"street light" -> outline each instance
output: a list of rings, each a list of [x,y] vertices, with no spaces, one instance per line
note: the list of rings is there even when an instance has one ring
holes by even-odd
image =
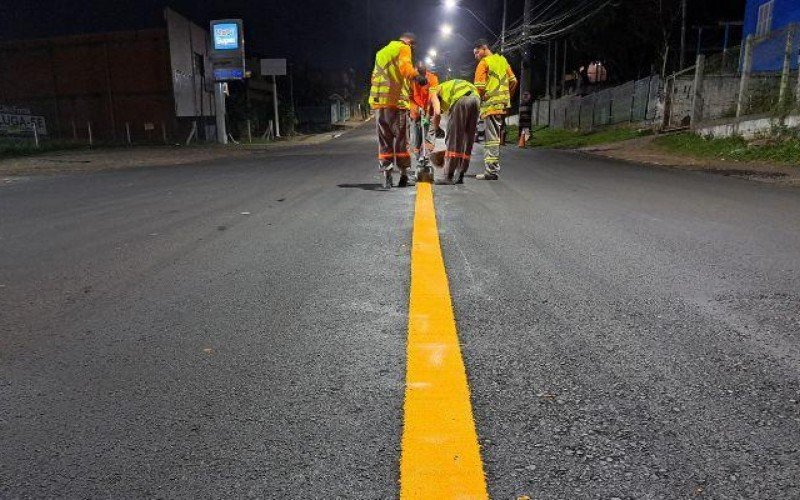
[[[435,58],[437,55],[438,54],[435,48],[431,48],[428,52],[428,56],[432,57],[430,58]]]
[[[458,9],[463,10],[467,12],[490,33],[494,37],[498,38],[498,35],[478,16],[471,10],[467,7],[459,6],[457,0],[445,0],[444,4],[443,4],[446,10],[453,10]]]
[[[443,38],[448,38],[452,35],[456,35],[460,38],[467,44],[471,44],[471,42],[464,37],[460,32],[455,31],[452,25],[448,24],[443,24],[440,28],[440,33]]]

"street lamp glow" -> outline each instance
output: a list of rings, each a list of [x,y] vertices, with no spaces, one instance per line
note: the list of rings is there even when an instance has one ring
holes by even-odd
[[[425,61],[426,65],[431,66],[433,65],[434,61],[432,57],[429,56],[425,58]]]
[[[438,54],[435,48],[431,48],[428,52],[428,56],[432,57],[430,58],[435,58],[437,55]]]
[[[443,24],[440,29],[441,34],[446,37],[452,35],[453,31],[453,27],[449,24]]]
[[[444,3],[444,7],[449,10],[451,10],[457,7],[457,0],[445,0]]]

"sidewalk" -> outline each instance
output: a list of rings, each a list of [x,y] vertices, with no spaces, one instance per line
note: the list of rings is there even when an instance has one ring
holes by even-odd
[[[0,159],[0,184],[8,177],[34,175],[48,175],[70,173],[86,173],[99,171],[146,167],[163,167],[191,164],[222,159],[247,157],[260,152],[266,152],[287,147],[316,145],[329,141],[366,122],[345,122],[342,129],[323,133],[293,136],[273,142],[243,143],[224,146],[214,144],[183,146],[144,146],[101,148],[90,150],[71,150],[24,157]]]

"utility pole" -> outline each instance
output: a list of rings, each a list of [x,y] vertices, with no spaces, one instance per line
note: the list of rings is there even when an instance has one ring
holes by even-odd
[[[553,97],[556,98],[558,97],[558,72],[559,64],[559,42],[555,40],[553,44],[554,46],[553,69]]]
[[[679,71],[684,68],[685,56],[686,37],[687,17],[687,0],[682,0],[682,13],[681,36],[680,46],[679,65]]]
[[[291,119],[292,121],[290,129],[290,133],[294,131],[294,129],[297,117],[296,113],[294,93],[293,76],[293,64],[289,64],[289,74],[290,92],[291,114]]]
[[[704,28],[702,25],[696,27],[698,30],[698,37],[696,51],[696,57],[700,56],[701,54],[702,40]]]
[[[506,34],[507,14],[507,0],[503,0],[503,13],[502,17],[501,40],[501,47],[500,51],[502,55],[505,51]]]
[[[523,40],[520,77],[519,101],[522,105],[522,97],[525,92],[530,92],[532,88],[531,47],[529,39],[529,28],[531,20],[532,0],[524,0],[523,30],[522,33]]]
[[[546,73],[546,95],[548,99],[551,99],[551,55],[551,43],[549,40],[547,43],[547,55],[546,62],[547,60]]]
[[[722,67],[724,72],[727,67],[726,62],[729,54],[730,36],[731,26],[742,26],[743,22],[739,21],[737,22],[720,22],[719,25],[724,27],[723,53],[722,58]]]
[[[276,138],[280,138],[279,113],[278,97],[277,78],[274,74],[273,77],[273,100],[274,106],[275,128]]]
[[[560,83],[562,90],[562,95],[566,94],[566,90],[567,60],[567,41],[565,38],[564,42],[563,53],[563,64],[561,76],[561,83]]]
[[[215,104],[216,124],[217,142],[224,145],[228,143],[227,131],[226,128],[226,109],[224,87],[225,83],[219,82],[214,84],[215,96]]]

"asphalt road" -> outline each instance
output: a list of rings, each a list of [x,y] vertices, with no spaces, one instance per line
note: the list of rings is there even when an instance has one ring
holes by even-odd
[[[251,158],[180,167],[26,179],[0,186],[0,497],[389,498],[397,497],[403,410],[411,238],[416,189],[378,190],[372,132],[369,126],[322,145],[255,153]],[[707,174],[649,168],[566,153],[508,149],[501,181],[434,187],[437,216],[489,492],[493,498],[575,499],[800,498],[800,191]]]

